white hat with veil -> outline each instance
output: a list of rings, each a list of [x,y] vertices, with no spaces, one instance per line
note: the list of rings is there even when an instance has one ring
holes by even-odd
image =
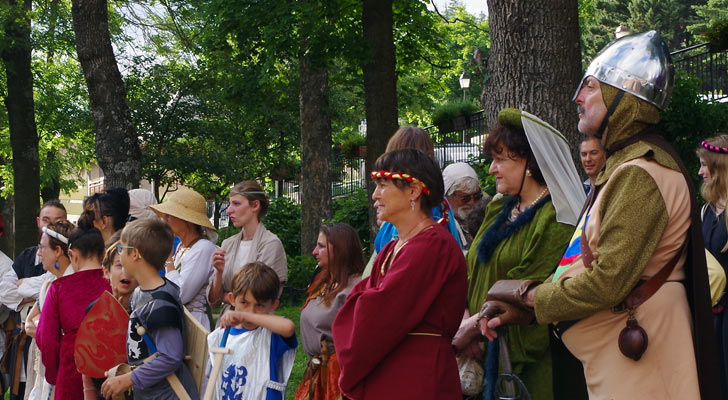
[[[556,218],[558,222],[576,226],[582,208],[586,199],[584,187],[580,180],[566,139],[558,130],[534,115],[527,112],[511,108],[507,108],[500,111],[498,118],[499,122],[514,125],[522,125],[531,149],[551,195],[551,199],[556,211]]]

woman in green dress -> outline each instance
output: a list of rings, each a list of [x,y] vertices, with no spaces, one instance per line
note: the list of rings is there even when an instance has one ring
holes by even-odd
[[[467,255],[469,287],[467,308],[459,331],[453,343],[459,351],[461,357],[484,357],[478,344],[482,339],[476,327],[477,316],[489,289],[499,279],[525,279],[543,281],[554,271],[572,235],[585,195],[569,152],[568,144],[559,132],[533,115],[514,109],[504,109],[499,113],[498,124],[489,134],[483,150],[493,159],[489,172],[496,177],[497,191],[502,195],[488,203],[484,220]],[[553,399],[552,368],[548,326],[508,327],[507,342],[513,372],[522,379],[534,399]],[[485,352],[498,350],[492,344]]]

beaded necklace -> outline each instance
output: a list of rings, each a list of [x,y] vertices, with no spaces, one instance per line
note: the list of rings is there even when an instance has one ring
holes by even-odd
[[[523,212],[520,208],[521,204],[519,199],[517,204],[513,208],[510,213],[509,220],[513,221]],[[528,208],[532,207],[537,203],[545,196],[548,191],[548,187],[546,187],[539,195],[536,199],[529,204]]]

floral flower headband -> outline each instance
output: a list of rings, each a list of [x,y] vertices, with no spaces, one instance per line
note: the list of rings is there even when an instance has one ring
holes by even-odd
[[[422,187],[422,192],[426,195],[430,195],[430,190],[425,183],[415,177],[405,173],[396,172],[392,172],[384,170],[379,171],[372,171],[370,175],[372,179],[389,179],[393,180],[397,179],[404,180],[408,182],[419,182]]]
[[[715,152],[719,153],[728,154],[728,148],[724,147],[720,147],[709,144],[706,140],[701,141],[701,146],[706,149]]]

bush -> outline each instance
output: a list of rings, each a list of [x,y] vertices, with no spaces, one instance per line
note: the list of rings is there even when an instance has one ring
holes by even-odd
[[[728,49],[728,21],[722,21],[716,23],[712,26],[704,33],[702,35],[708,40],[709,44],[710,52],[717,53]]]
[[[489,174],[489,168],[492,161],[491,158],[484,154],[480,154],[480,155],[468,162],[477,173],[481,190],[491,196],[496,195],[496,181],[494,175]]]
[[[341,145],[341,152],[344,157],[350,159],[359,158],[359,148],[366,145],[366,137],[361,135],[356,134],[344,141]]]
[[[352,193],[342,197],[332,200],[332,206],[333,216],[329,223],[346,223],[352,226],[358,234],[366,257],[369,251],[369,241],[368,202],[367,190],[359,189]]]
[[[313,272],[317,266],[317,262],[313,256],[309,255],[297,255],[295,256],[287,256],[288,268],[288,286],[300,289],[306,289],[313,279]]]
[[[432,117],[432,123],[439,126],[450,122],[459,117],[469,116],[479,110],[479,107],[471,102],[465,101],[458,101],[456,102],[447,103],[436,108]]]
[[[694,181],[697,189],[701,183],[697,173],[699,166],[699,161],[695,152],[701,141],[707,138],[715,136],[721,132],[728,132],[728,104],[713,102],[700,97],[700,81],[696,78],[679,71],[676,77],[672,100],[668,108],[662,113],[658,129],[672,145],[686,166]]]
[[[279,197],[271,200],[270,206],[268,212],[263,221],[267,229],[278,236],[282,243],[287,255],[297,255],[301,253],[300,235],[301,229],[301,206],[294,203],[291,199],[284,197]]]

